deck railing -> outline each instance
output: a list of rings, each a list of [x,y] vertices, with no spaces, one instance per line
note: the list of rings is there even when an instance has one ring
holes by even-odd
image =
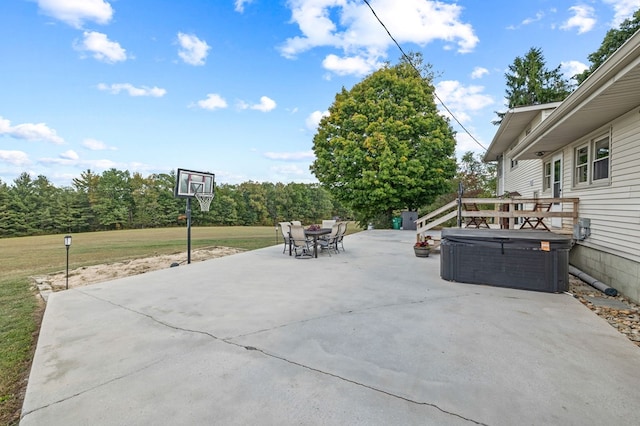
[[[457,199],[438,209],[416,220],[417,234],[422,236],[427,231],[454,218],[458,218],[458,222],[464,227],[469,217],[484,218],[491,228],[514,229],[519,229],[524,218],[542,218],[549,229],[555,232],[571,233],[578,220],[578,212],[579,198],[533,198],[516,197],[512,198],[465,198]],[[537,211],[533,209],[537,203],[554,203],[550,211]],[[560,218],[559,226],[552,226],[551,218]],[[473,206],[478,210],[467,210],[464,206]]]

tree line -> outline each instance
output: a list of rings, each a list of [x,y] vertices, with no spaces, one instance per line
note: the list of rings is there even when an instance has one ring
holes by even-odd
[[[10,185],[0,180],[0,237],[10,237],[75,232],[181,226],[185,224],[186,199],[174,198],[175,171],[165,174],[154,174],[144,177],[140,174],[114,169],[109,169],[100,174],[86,170],[67,187],[57,187],[46,177],[41,175],[34,178],[24,172]],[[328,191],[318,184],[253,182],[249,181],[237,185],[225,184],[218,185],[209,212],[202,212],[196,199],[191,202],[193,226],[205,226],[222,225],[226,226],[273,225],[280,221],[296,219],[306,223],[316,223],[320,220],[336,216],[344,218],[352,217],[351,213],[331,197]]]

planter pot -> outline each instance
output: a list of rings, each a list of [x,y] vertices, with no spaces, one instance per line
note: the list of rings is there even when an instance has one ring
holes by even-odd
[[[430,252],[431,248],[429,247],[414,247],[414,250],[416,257],[429,257]]]

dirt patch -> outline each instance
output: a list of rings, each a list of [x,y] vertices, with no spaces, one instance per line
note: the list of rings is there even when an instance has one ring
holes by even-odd
[[[187,257],[185,252],[174,254],[162,255],[120,262],[82,267],[69,271],[68,286],[74,288],[96,283],[107,281],[157,270],[169,268],[173,264],[187,264]],[[56,273],[44,276],[31,277],[43,296],[46,292],[66,290],[66,271],[61,271]],[[216,246],[202,249],[192,250],[191,257],[191,263],[236,254],[246,250],[227,247]]]

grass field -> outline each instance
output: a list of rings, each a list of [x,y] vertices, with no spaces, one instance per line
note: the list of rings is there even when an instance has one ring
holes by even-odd
[[[0,425],[13,425],[18,423],[25,389],[44,306],[32,285],[29,277],[66,270],[66,250],[64,244],[64,235],[43,236],[0,239]],[[69,251],[69,269],[164,254],[183,253],[187,256],[187,234],[185,228],[164,228],[160,229],[128,230],[72,234],[72,245]],[[282,236],[272,227],[193,227],[191,233],[192,249],[216,246],[224,246],[252,250],[282,243]],[[360,231],[354,224],[350,224],[348,233]]]

